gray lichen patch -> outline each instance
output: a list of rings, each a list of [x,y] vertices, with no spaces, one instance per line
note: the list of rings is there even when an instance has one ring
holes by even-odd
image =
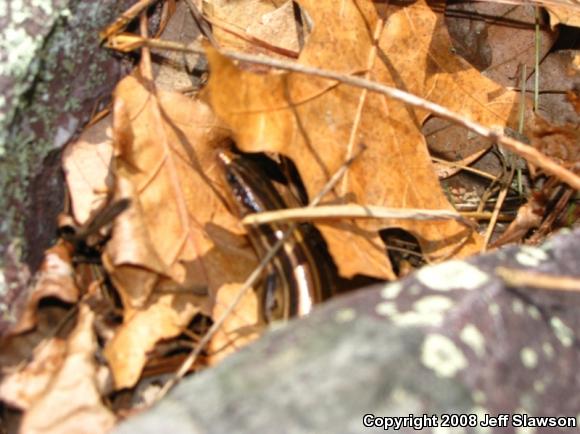
[[[89,117],[95,101],[110,94],[119,72],[118,63],[111,54],[99,45],[98,31],[128,5],[129,1],[104,0],[97,2],[84,2],[76,0],[21,0],[0,3],[0,126],[0,189],[3,193],[0,197],[0,262],[10,241],[23,241],[25,211],[29,206],[29,185],[31,177],[36,174],[49,153],[73,137],[77,130]]]
[[[425,339],[422,346],[421,357],[422,364],[435,372],[438,377],[449,378],[453,377],[460,371],[466,368],[468,364],[466,358],[462,352],[449,337],[439,334],[428,334]]]
[[[425,267],[417,272],[416,277],[421,283],[430,288],[435,290],[442,291],[457,289],[476,289],[489,281],[489,276],[474,266],[462,261],[456,260],[452,260],[433,266]]]
[[[453,300],[448,297],[437,295],[425,296],[416,301],[413,305],[411,309],[404,310],[400,310],[394,302],[387,301],[379,303],[376,307],[376,312],[380,315],[388,317],[392,323],[398,326],[435,327],[442,324],[447,311],[454,306]]]
[[[554,316],[550,320],[550,325],[555,335],[560,342],[564,347],[571,347],[574,341],[574,333],[572,329],[565,324],[563,322],[560,318]]]
[[[403,288],[403,287],[400,282],[395,282],[385,286],[383,290],[381,292],[381,296],[386,299],[395,299],[400,293]]]
[[[520,358],[524,367],[528,369],[533,369],[537,367],[538,363],[538,354],[532,348],[528,347],[524,347],[520,352]]]
[[[472,324],[469,324],[464,327],[460,333],[460,339],[468,346],[472,349],[477,356],[481,358],[485,355],[485,338],[476,326]]]
[[[539,248],[523,245],[525,246],[521,246],[520,250],[515,257],[516,261],[525,266],[532,267],[536,267],[549,258],[548,254],[543,250]]]
[[[548,342],[546,342],[542,344],[542,350],[548,359],[552,359],[554,356],[554,349],[552,345]]]
[[[389,317],[398,313],[398,311],[395,303],[393,302],[382,302],[376,305],[375,310],[378,315],[385,316]]]
[[[335,321],[339,323],[343,323],[353,321],[356,317],[356,312],[354,309],[350,308],[344,308],[339,310],[338,310],[335,315]]]

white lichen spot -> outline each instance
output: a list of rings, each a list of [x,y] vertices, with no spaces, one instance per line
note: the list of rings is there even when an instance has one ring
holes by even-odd
[[[564,347],[571,347],[573,343],[574,339],[574,333],[571,328],[564,324],[560,318],[556,317],[552,317],[550,320],[550,324],[557,338]]]
[[[381,296],[386,299],[394,299],[398,296],[401,291],[403,287],[399,282],[395,282],[387,285],[381,290]]]
[[[521,300],[517,299],[514,299],[512,303],[512,309],[515,314],[521,314],[523,313],[525,308],[523,303]]]
[[[440,313],[444,313],[451,308],[454,304],[453,300],[448,297],[434,295],[436,296],[426,296],[420,299],[413,304],[413,308],[416,312],[421,314]]]
[[[489,280],[488,276],[477,268],[465,262],[457,260],[452,260],[433,266],[425,267],[418,271],[416,275],[417,279],[423,284],[428,287],[435,290],[444,291],[461,288],[470,290],[478,288]]]
[[[529,347],[524,347],[520,352],[520,356],[522,363],[525,367],[529,369],[533,369],[537,366],[538,360],[538,356],[536,352],[534,350]]]
[[[516,427],[515,434],[534,434],[536,431],[535,427]],[[523,410],[521,412],[517,412],[521,414],[526,413],[528,413]]]
[[[553,358],[554,354],[554,349],[550,342],[546,342],[542,345],[542,349],[544,353],[549,359]]]
[[[8,291],[4,274],[4,269],[2,268],[0,268],[0,295],[3,295],[7,293]]]
[[[391,302],[384,302],[377,304],[377,305],[375,309],[376,313],[382,316],[391,316],[397,313],[398,313],[397,308],[395,304]]]
[[[421,360],[424,366],[434,371],[437,376],[447,378],[453,377],[461,370],[467,368],[467,360],[459,348],[447,337],[440,334],[429,334],[423,343],[422,348]]]
[[[540,319],[541,315],[540,311],[539,310],[536,306],[530,305],[528,308],[528,314],[535,320],[536,320]]]
[[[0,63],[0,75],[5,75],[15,77],[22,77],[28,70],[29,66],[35,55],[38,46],[34,38],[29,35],[24,28],[20,27],[16,28],[11,27],[5,30],[0,38],[0,52],[4,52],[7,58]]]
[[[349,322],[355,319],[356,315],[356,311],[354,309],[350,308],[343,308],[345,309],[340,309],[335,315],[335,321],[339,323],[344,323]]]
[[[1,1],[0,4],[0,17],[4,17],[7,15],[7,11],[8,3],[4,1]]]
[[[535,267],[539,265],[543,261],[545,261],[549,258],[546,252],[539,248],[534,247],[530,246],[522,246],[518,252],[515,257],[516,261],[523,265],[531,267]]]
[[[415,295],[415,296],[420,294],[421,292],[421,287],[417,285],[413,285],[407,290],[410,295]]]
[[[472,392],[472,399],[476,404],[480,405],[486,402],[487,398],[484,392],[480,390],[476,390]]]
[[[467,324],[462,330],[460,334],[460,339],[473,350],[476,355],[481,358],[485,355],[485,338],[474,324]]]
[[[545,389],[546,386],[544,382],[540,380],[535,380],[533,384],[533,387],[535,391],[539,394],[540,394],[544,393]]]
[[[42,10],[46,15],[52,15],[53,11],[53,3],[55,3],[51,0],[31,0],[31,5]]]
[[[413,310],[402,312],[397,312],[389,316],[391,321],[399,326],[431,326],[435,327],[440,326],[443,322],[445,312],[454,305],[453,300],[447,297],[441,296],[425,296],[414,303]]]
[[[491,315],[495,316],[499,315],[500,311],[500,306],[496,303],[491,303],[488,305],[488,309]]]

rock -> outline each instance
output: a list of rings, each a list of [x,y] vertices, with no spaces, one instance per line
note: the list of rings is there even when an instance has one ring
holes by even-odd
[[[90,117],[98,102],[106,102],[121,73],[120,63],[113,54],[99,46],[98,31],[133,2],[129,0],[118,1],[112,0],[87,1],[73,0],[7,0],[0,3],[0,192],[0,314],[0,333],[12,314],[8,304],[26,283],[29,266],[34,270],[54,235],[55,216],[61,209],[64,196],[60,171],[60,149],[75,136]]]
[[[492,432],[516,432],[517,414],[532,416],[568,416],[571,424],[580,412],[579,375],[580,294],[527,288],[510,288],[494,272],[498,266],[562,276],[580,277],[580,235],[578,231],[558,235],[540,247],[513,246],[465,261],[455,260],[424,268],[398,283],[374,286],[334,300],[318,308],[308,317],[292,321],[265,334],[260,340],[227,359],[218,366],[186,379],[158,405],[120,425],[115,434],[141,434],[163,432],[202,433],[356,433],[364,431],[363,416],[370,413],[380,417],[435,415],[441,427],[443,413],[472,415],[462,422],[483,422],[485,415],[510,414],[507,427]],[[465,433],[488,432],[479,426],[465,428]],[[415,432],[414,428],[402,428],[400,432]],[[420,432],[435,432],[431,428]]]

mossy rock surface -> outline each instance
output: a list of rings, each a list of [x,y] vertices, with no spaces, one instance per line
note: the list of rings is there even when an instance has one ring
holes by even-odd
[[[63,0],[2,0],[0,4],[0,192],[0,311],[0,326],[11,319],[9,305],[29,276],[27,266],[33,269],[38,266],[43,250],[54,236],[54,217],[61,207],[64,196],[60,168],[60,151],[65,144],[76,136],[98,106],[97,101],[106,102],[122,71],[119,59],[99,45],[98,32],[134,1],[99,0],[95,1]]]

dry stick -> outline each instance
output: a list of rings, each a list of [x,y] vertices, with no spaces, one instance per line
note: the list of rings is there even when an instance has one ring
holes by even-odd
[[[250,275],[239,290],[235,298],[202,338],[196,347],[183,362],[176,374],[161,388],[157,395],[156,400],[163,398],[168,392],[189,370],[206,346],[223,325],[226,320],[249,290],[258,280],[267,266],[296,228],[295,222],[287,229],[262,260],[258,266]],[[359,151],[355,156],[345,162],[330,179],[319,193],[311,202],[307,207],[315,207],[321,200],[336,184],[341,178],[352,163],[360,153]]]
[[[495,131],[450,110],[438,104],[429,101],[407,92],[362,78],[308,66],[273,58],[234,52],[225,51],[220,53],[234,60],[262,65],[309,75],[313,75],[338,81],[345,84],[366,89],[406,103],[431,112],[442,118],[463,126],[481,136],[502,144],[506,148],[513,152],[577,190],[580,190],[580,177],[557,163],[534,148],[527,145],[506,135],[499,131]],[[170,42],[164,42],[134,37],[132,39],[144,46],[155,48],[162,48],[200,54],[206,53],[203,49],[187,47],[181,44]],[[134,44],[131,49],[138,48]]]
[[[142,0],[133,5],[118,17],[115,21],[100,32],[100,36],[101,40],[107,39],[122,31],[133,19],[157,0]]]
[[[493,140],[501,144],[506,148],[519,155],[523,158],[576,189],[580,190],[580,178],[569,170],[563,167],[537,150],[502,133],[488,128],[466,117],[456,113],[438,104],[429,101],[407,92],[362,78],[317,68],[277,59],[227,51],[221,54],[235,60],[259,64],[285,70],[322,77],[338,81],[345,84],[370,90],[409,104],[416,107],[432,112],[440,117],[461,125],[483,137]]]
[[[262,65],[289,71],[331,79],[351,86],[364,88],[411,105],[431,112],[442,118],[463,126],[481,136],[502,144],[506,148],[522,157],[539,168],[575,189],[580,191],[580,177],[557,163],[534,148],[510,137],[499,131],[495,131],[450,110],[440,105],[429,101],[407,92],[362,78],[337,72],[330,71],[273,58],[234,52],[225,51],[220,53],[234,60]],[[148,46],[152,48],[162,48],[205,55],[204,49],[188,47],[174,42],[165,42],[125,35],[120,35],[135,43],[131,49],[138,48],[137,43],[141,46]]]
[[[249,215],[242,219],[243,225],[257,225],[274,222],[285,221],[324,220],[345,218],[368,219],[399,219],[439,221],[444,220],[454,220],[469,227],[473,227],[473,223],[455,211],[441,210],[431,210],[407,208],[388,208],[379,206],[351,204],[344,205],[323,205],[315,207],[295,208],[264,212]]]
[[[513,269],[502,267],[498,267],[493,271],[503,279],[508,286],[513,287],[521,287],[526,286],[532,288],[543,289],[553,291],[563,291],[580,292],[580,278],[569,276],[558,276],[541,273],[531,272],[529,270]]]
[[[489,179],[493,181],[497,181],[498,177],[491,174],[471,167],[460,163],[462,162],[449,161],[431,156],[431,160],[440,164],[461,169],[468,172],[472,173],[484,178]],[[484,151],[486,152],[489,150],[485,149]],[[450,176],[445,176],[446,178]]]
[[[481,253],[485,253],[492,236],[502,207],[508,192],[510,188],[513,177],[515,172],[515,168],[512,161],[512,166],[509,173],[504,185],[501,190],[499,194],[493,211],[492,216],[488,225],[482,245],[481,249]]]
[[[362,112],[365,104],[368,92],[368,89],[363,89],[359,98],[359,101],[351,129],[349,140],[347,145],[346,156],[348,158],[352,157],[357,134],[362,116]],[[376,58],[378,42],[380,38],[384,24],[384,19],[378,19],[373,36],[373,44],[369,53],[367,61],[367,70],[365,73],[365,78],[368,79]],[[347,193],[348,179],[348,171],[342,179],[339,196]]]

